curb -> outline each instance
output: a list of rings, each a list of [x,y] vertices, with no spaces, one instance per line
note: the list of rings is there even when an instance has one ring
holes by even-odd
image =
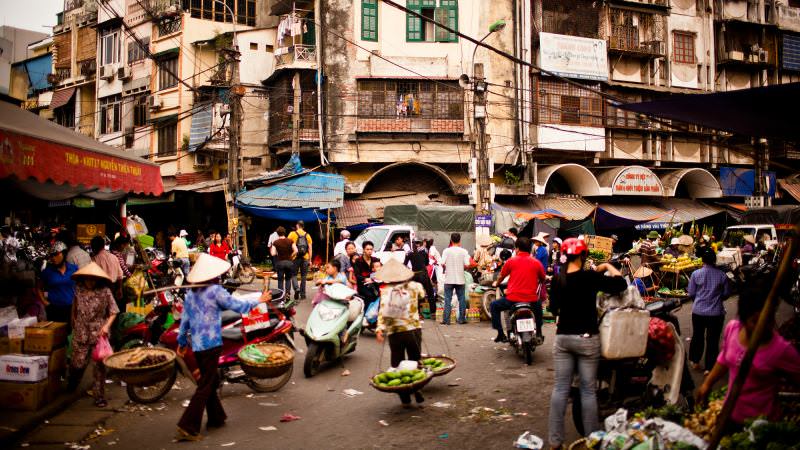
[[[81,391],[78,390],[74,392],[62,394],[42,408],[36,411],[30,412],[18,411],[20,412],[5,411],[5,412],[29,416],[18,424],[16,429],[0,431],[0,448],[11,448],[15,447],[19,440],[42,424],[47,420],[65,410],[75,402],[81,398]]]

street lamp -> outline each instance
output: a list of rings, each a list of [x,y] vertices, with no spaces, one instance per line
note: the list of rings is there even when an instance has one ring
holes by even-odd
[[[232,28],[233,26],[232,33],[233,34],[232,41],[232,49],[235,50],[237,49],[236,34],[236,16],[230,6],[226,3],[221,0],[214,0],[214,2],[222,5],[226,8],[231,15],[232,19]]]

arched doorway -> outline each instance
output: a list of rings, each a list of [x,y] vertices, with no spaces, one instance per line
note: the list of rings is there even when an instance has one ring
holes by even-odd
[[[694,198],[718,198],[722,197],[722,191],[718,181],[709,171],[699,168],[687,168],[670,172],[665,174],[660,177],[665,190],[665,195],[671,197]]]
[[[585,196],[597,196],[605,194],[594,175],[586,168],[577,164],[570,163],[551,166],[541,169],[537,173],[538,177],[537,184],[535,189],[536,193],[541,195],[547,193],[574,194]]]
[[[437,166],[420,162],[410,161],[408,162],[400,162],[388,165],[376,171],[365,184],[361,195],[375,192],[398,191],[421,193],[453,195],[455,191],[454,184],[445,171]]]

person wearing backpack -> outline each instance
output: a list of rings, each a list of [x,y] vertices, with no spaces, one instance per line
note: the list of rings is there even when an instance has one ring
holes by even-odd
[[[288,238],[294,243],[297,248],[297,253],[294,261],[295,265],[295,274],[300,274],[300,278],[299,289],[296,276],[292,276],[292,283],[295,293],[295,299],[306,299],[306,279],[312,254],[312,240],[310,236],[304,229],[304,222],[300,219],[296,224],[296,229],[289,234]]]

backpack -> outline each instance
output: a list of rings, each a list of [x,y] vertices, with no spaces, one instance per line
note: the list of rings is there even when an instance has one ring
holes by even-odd
[[[297,233],[298,235],[296,246],[298,251],[297,253],[299,257],[303,257],[308,253],[309,249],[309,245],[307,237],[307,233],[302,233],[304,234]]]
[[[513,251],[515,247],[515,240],[508,236],[504,236],[500,242],[495,246],[498,248],[509,249]]]

